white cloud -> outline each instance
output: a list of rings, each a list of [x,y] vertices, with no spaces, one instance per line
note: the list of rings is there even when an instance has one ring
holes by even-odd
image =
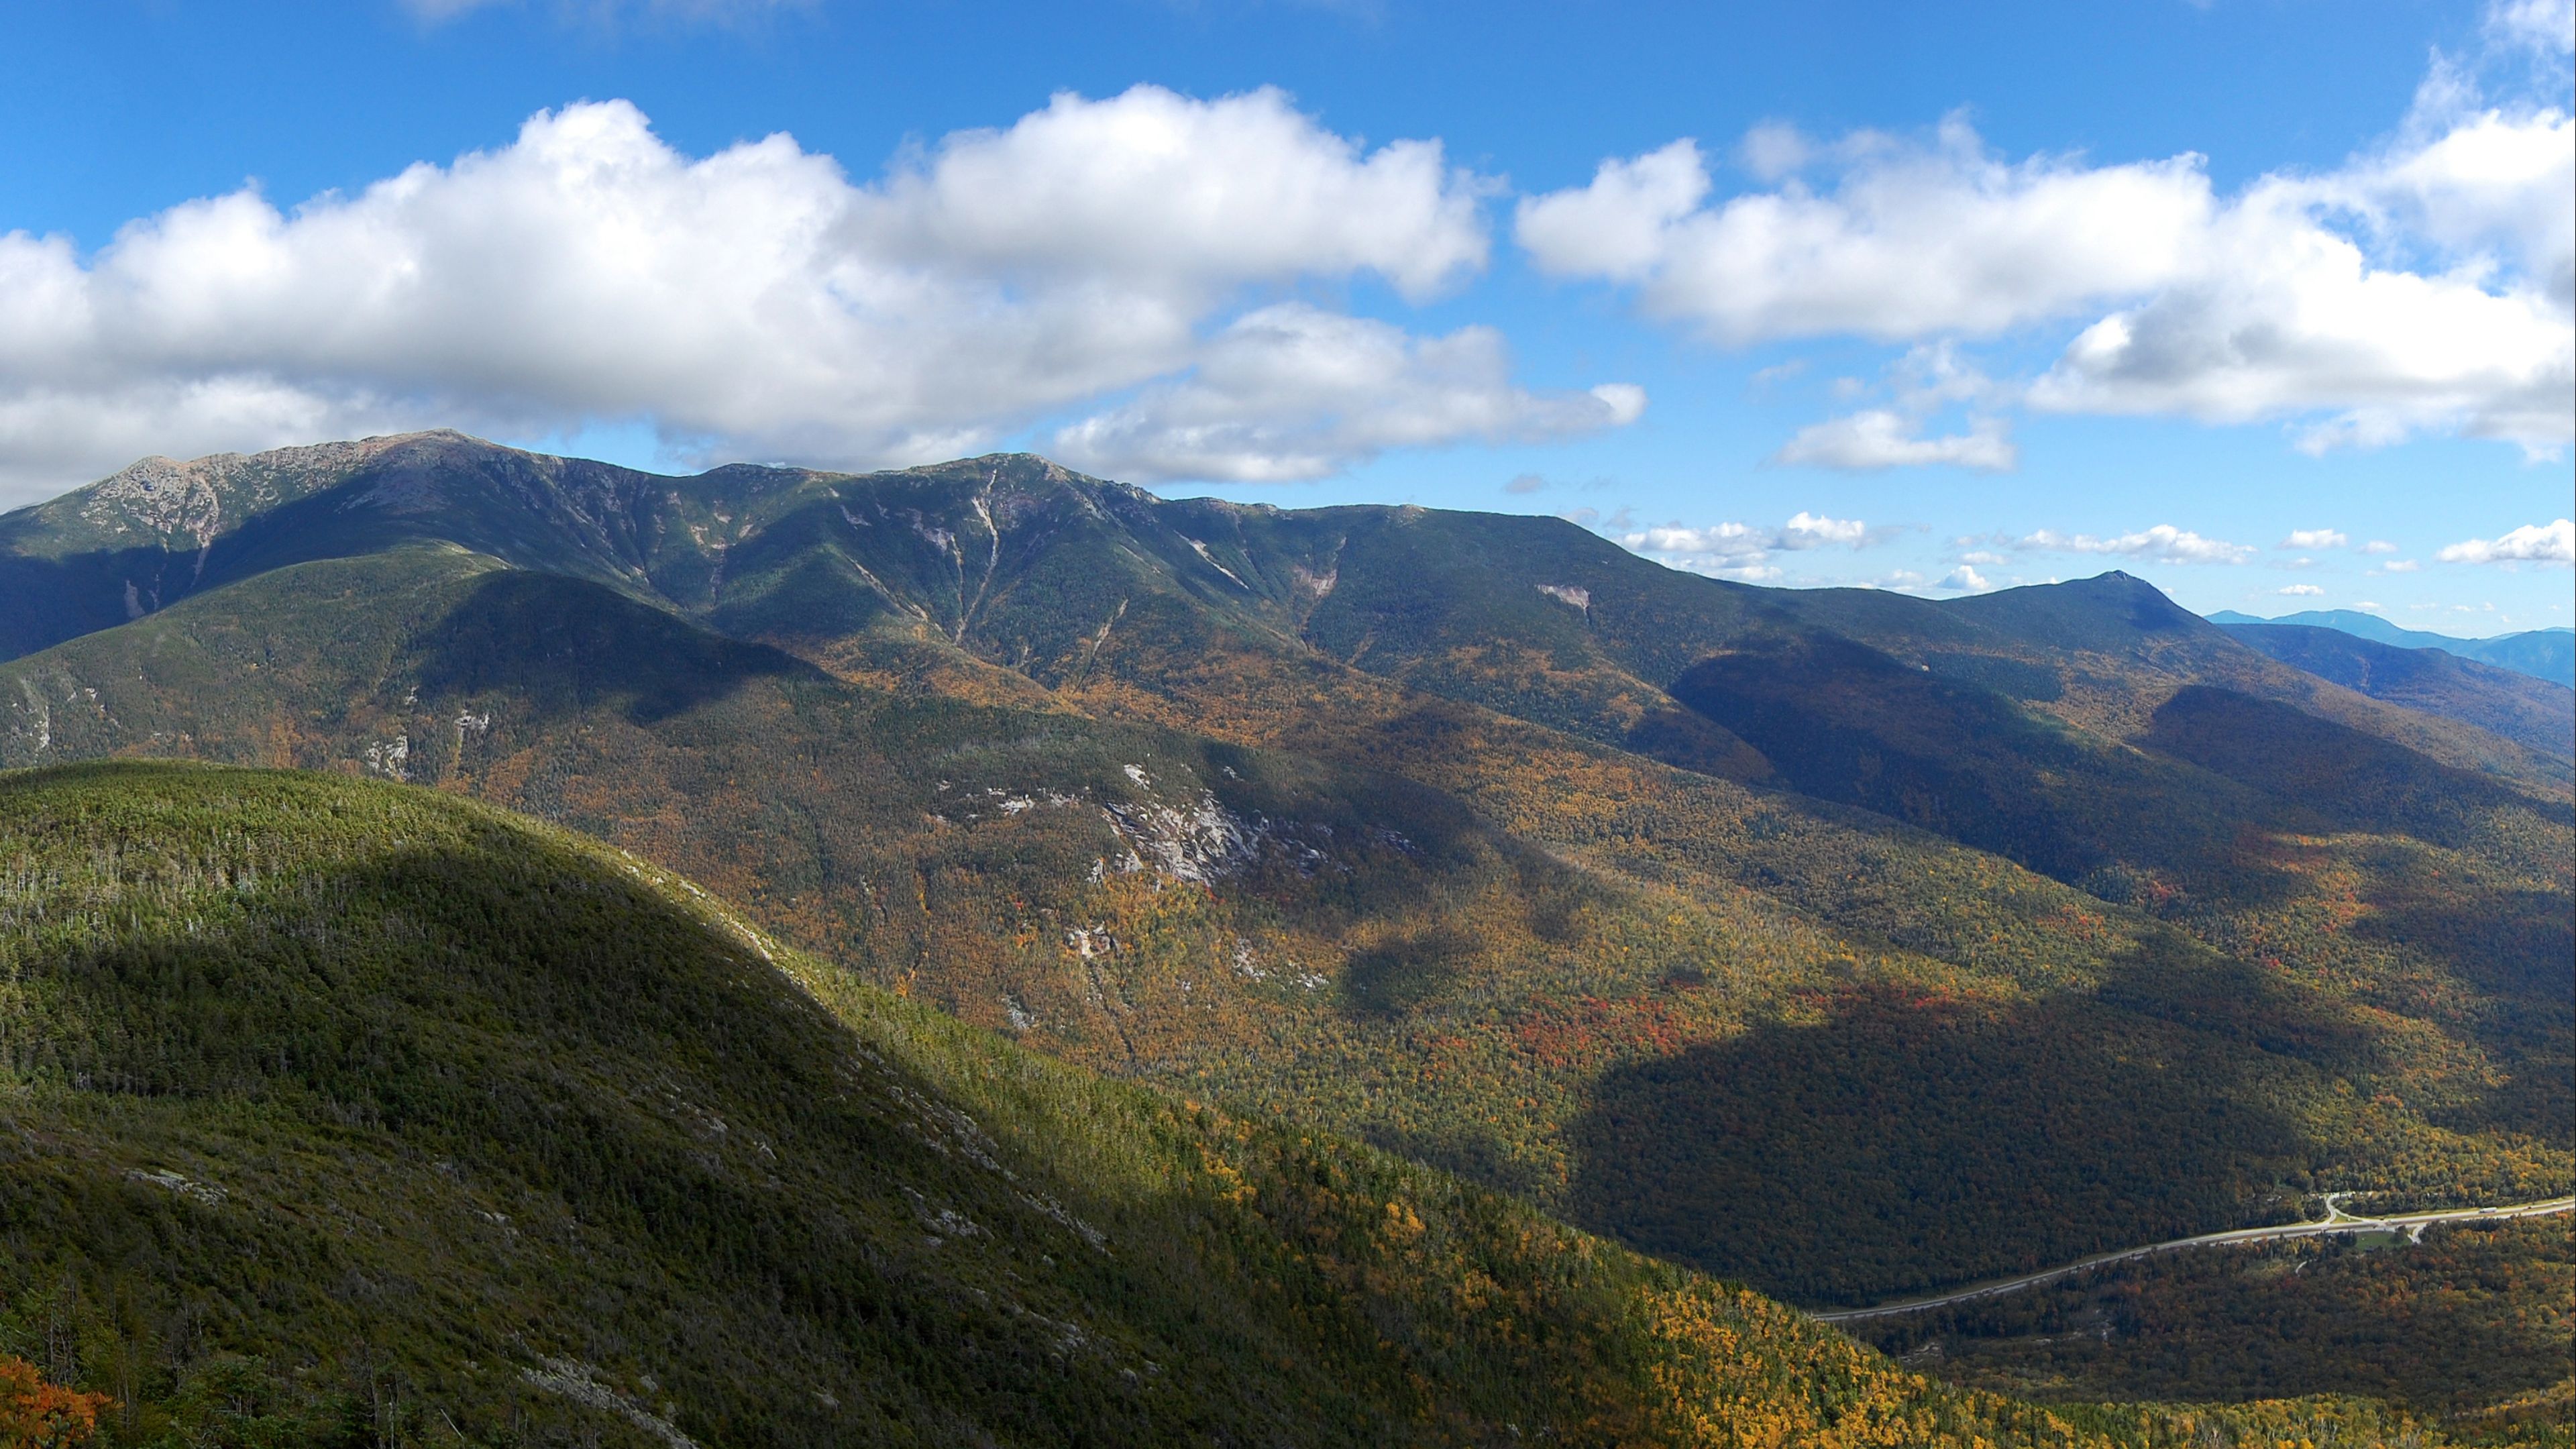
[[[1526,198],[1517,203],[1515,231],[1519,242],[1547,271],[1628,281],[1649,281],[1666,265],[1672,228],[1694,214],[1711,185],[1696,142],[1685,139],[1633,159],[1603,161],[1589,187]]]
[[[2348,208],[2387,237],[2403,239],[2412,234],[2448,250],[2473,270],[2482,265],[2510,267],[2563,305],[2570,301],[2568,270],[2576,261],[2576,209],[2557,205],[2576,169],[2568,117],[2554,108],[2517,113],[2479,106],[2472,91],[2438,97],[2420,95],[2406,143],[2309,184],[2316,202]]]
[[[1707,528],[1689,528],[1676,522],[1629,533],[1620,540],[1629,549],[1647,553],[1700,555],[1718,557],[1744,557],[1764,554],[1774,546],[1772,533],[1732,521]]]
[[[1779,122],[1766,122],[1755,126],[1747,133],[1739,149],[1742,161],[1757,177],[1767,182],[1776,181],[1805,168],[1814,159],[1816,147],[1795,125]]]
[[[1970,592],[1988,592],[1993,586],[1970,565],[1963,563],[1942,578],[1936,586],[1942,589]]]
[[[2029,392],[2030,403],[2044,410],[2132,414],[2176,414],[2219,424],[2307,416],[2299,441],[2305,451],[2391,443],[2423,429],[2445,429],[2520,442],[2535,453],[2562,445],[2575,427],[2576,351],[2565,310],[2535,285],[2490,291],[2484,267],[2431,275],[2371,266],[2361,246],[2309,222],[2295,198],[2250,199],[2220,239],[2235,260],[2087,327]]]
[[[2576,45],[2576,0],[2503,0],[2489,6],[2484,23],[2489,32],[2509,44],[2521,46],[2546,55],[2566,56]]]
[[[1981,550],[1967,553],[1961,556],[1961,560],[1964,564],[1991,566],[2004,564],[2010,561],[2008,555]]]
[[[2397,552],[2397,545],[2384,540],[2372,540],[2361,545],[2357,551],[2365,555],[2387,555]]]
[[[2017,451],[2004,420],[1983,412],[1970,412],[1964,432],[1924,437],[1930,418],[1952,403],[1980,404],[1994,400],[2004,391],[1946,341],[1912,348],[1886,369],[1893,407],[1867,409],[1807,426],[1776,451],[1770,461],[1864,471],[1903,466],[1953,465],[1979,471],[2009,471],[2017,464]]]
[[[1437,141],[1398,141],[1363,157],[1357,145],[1316,125],[1273,88],[1205,102],[1141,85],[1109,101],[1090,101],[1066,92],[1006,130],[961,132],[866,195],[854,218],[860,233],[916,263],[966,264],[971,273],[1128,281],[1151,290],[1229,287],[1246,279],[1284,281],[1306,275],[1380,274],[1414,297],[1427,296],[1484,264],[1488,249],[1478,204],[1492,183],[1447,168]]]
[[[1476,328],[1429,340],[1314,311],[1235,313],[1247,291],[1376,277],[1410,298],[1431,296],[1484,264],[1486,181],[1447,166],[1437,142],[1402,141],[1369,150],[1318,125],[1273,89],[1203,101],[1144,86],[1101,101],[1063,95],[1004,130],[957,132],[863,183],[781,134],[695,159],[670,148],[626,102],[585,103],[531,117],[512,143],[282,210],[250,188],[130,222],[93,257],[61,237],[0,236],[0,499],[42,496],[153,451],[186,454],[436,424],[509,434],[573,433],[586,423],[648,420],[676,447],[840,466],[918,461],[991,445],[1008,429],[1144,387],[1130,408],[1188,412],[1221,476],[1305,476],[1383,446],[1475,436],[1540,437],[1634,418],[1643,395],[1617,386],[1557,396],[1510,389],[1498,338]],[[1334,351],[1371,357],[1391,395],[1431,409],[1418,424],[1354,406],[1330,384]],[[1265,436],[1283,441],[1279,459],[1246,458]]]
[[[2322,587],[2308,584],[2294,584],[2277,589],[2276,593],[2283,596],[2304,597],[2322,596],[2326,591]]]
[[[1790,518],[1778,535],[1777,547],[1793,550],[1803,550],[1832,545],[1842,545],[1858,549],[1871,540],[1871,531],[1862,520],[1840,520],[1812,514],[1802,510]]]
[[[2030,393],[2033,405],[2057,410],[2180,414],[2218,423],[2296,417],[2302,451],[2385,444],[2427,429],[2512,440],[2534,457],[2554,453],[2576,434],[2576,220],[2566,199],[2576,192],[2576,122],[2554,105],[2513,111],[2481,107],[2465,75],[2438,61],[2396,143],[2324,176],[2265,176],[2214,218],[2202,266],[2136,306],[2116,311],[2083,331]]]
[[[2561,564],[2576,561],[2576,522],[2563,518],[2547,525],[2522,525],[2493,540],[2473,539],[2439,549],[2435,557],[2444,562],[2488,563],[2524,561]]]
[[[1860,156],[1828,191],[1795,183],[1701,207],[1711,185],[1696,144],[1682,140],[1639,158],[1603,162],[1590,185],[1523,200],[1515,234],[1543,271],[1636,283],[1650,313],[1687,323],[1728,344],[1841,332],[1895,342],[1946,333],[1990,334],[2058,315],[2098,298],[2149,289],[2179,271],[2213,204],[2197,157],[2105,169],[2047,156],[2014,166],[1991,159],[1964,121],[1952,118],[1932,146],[1848,145],[1841,151]],[[1778,164],[1807,158],[1775,135],[1757,149]]]
[[[2001,419],[1977,418],[1966,433],[1932,437],[1919,436],[1920,422],[1894,410],[1872,409],[1811,425],[1801,430],[1777,451],[1772,461],[1853,470],[1946,464],[1982,471],[2008,471],[2015,466],[2018,451]]]
[[[2340,549],[2348,545],[2349,539],[2345,533],[2331,529],[2298,529],[2291,532],[2275,547],[2286,550]]]
[[[1321,478],[1392,447],[1458,441],[1529,442],[1625,425],[1643,414],[1646,396],[1634,386],[1610,384],[1584,392],[1536,394],[1511,386],[1503,339],[1489,328],[1471,327],[1440,338],[1418,339],[1387,323],[1324,312],[1302,304],[1281,304],[1240,317],[1204,351],[1190,377],[1152,385],[1134,402],[1065,427],[1054,435],[1054,455],[1073,466],[1143,480],[1183,478],[1268,482]]]
[[[1776,555],[1836,546],[1859,550],[1882,542],[1902,530],[1886,527],[1872,528],[1861,520],[1836,519],[1801,510],[1776,530],[1732,521],[1705,527],[1692,527],[1676,522],[1623,532],[1617,540],[1632,551],[1653,556],[1675,567],[1750,582],[1780,577]],[[1593,520],[1577,516],[1576,521],[1588,523]]]
[[[2021,550],[2131,556],[2171,564],[2244,563],[2258,552],[2251,547],[2213,539],[2169,525],[2160,525],[2141,531],[2109,538],[2083,534],[2067,535],[2044,529],[2014,541],[2014,547]]]
[[[2392,560],[2380,566],[2364,572],[2370,576],[2412,573],[2420,570],[2420,562],[2413,560]]]
[[[1831,334],[1893,342],[1995,336],[2053,322],[2083,325],[2022,401],[2046,411],[2177,415],[2220,424],[2292,419],[2305,450],[2387,443],[2427,429],[2506,439],[2542,456],[2576,436],[2576,218],[2576,132],[2560,103],[2480,109],[2473,86],[2441,67],[2393,144],[2325,175],[2265,175],[2231,198],[2217,195],[2197,155],[2099,166],[2069,155],[2002,160],[1956,117],[1925,143],[1865,133],[1824,148],[1770,128],[1747,141],[1746,154],[1779,180],[1767,190],[1715,198],[1697,146],[1682,141],[1637,158],[1604,162],[1590,184],[1523,200],[1515,234],[1542,271],[1634,286],[1643,309],[1729,345]],[[1975,439],[1923,440],[1887,417],[1826,423],[1797,446],[1811,456],[1951,461]],[[2564,7],[2508,5],[2498,15],[2565,11]]]

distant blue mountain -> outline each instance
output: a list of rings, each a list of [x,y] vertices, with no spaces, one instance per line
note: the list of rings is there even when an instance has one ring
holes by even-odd
[[[2377,615],[2353,610],[2321,610],[2307,611],[2267,619],[2231,610],[2223,610],[2206,617],[2220,625],[2272,623],[2330,628],[2377,642],[2411,648],[2442,648],[2457,654],[2482,642],[2400,627]]]
[[[2465,639],[2399,627],[2376,615],[2350,610],[2306,611],[2268,620],[2229,609],[2206,616],[2218,625],[2283,624],[2333,629],[2370,641],[2406,648],[2436,648],[2459,657],[2576,688],[2576,630],[2561,627],[2523,632],[2483,639]]]

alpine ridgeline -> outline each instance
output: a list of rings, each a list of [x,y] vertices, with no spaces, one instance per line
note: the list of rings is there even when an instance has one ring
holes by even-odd
[[[2545,1197],[2576,1177],[2573,752],[2529,710],[2426,712],[2252,650],[2125,574],[1940,603],[1866,591],[1757,589],[1666,570],[1560,520],[1372,507],[1301,510],[1162,499],[1019,455],[859,476],[740,466],[677,479],[428,434],[137,468],[0,522],[1,764],[151,754],[387,776],[532,812],[708,882],[766,930],[876,983],[1086,1066],[1344,1133],[1507,1190],[1626,1244],[1808,1303],[1855,1303],[2292,1213],[2325,1190],[2384,1205]]]

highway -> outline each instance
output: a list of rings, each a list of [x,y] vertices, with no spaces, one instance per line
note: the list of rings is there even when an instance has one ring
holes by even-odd
[[[2424,1228],[2439,1223],[2504,1220],[2564,1213],[2576,1208],[2576,1197],[2561,1197],[2511,1206],[2457,1208],[2373,1218],[2344,1214],[2337,1201],[2350,1193],[2326,1195],[2327,1218],[2320,1220],[2219,1232],[2092,1256],[2040,1272],[1982,1284],[1937,1296],[1923,1297],[1853,1309],[1811,1311],[1808,1316],[1821,1323],[1844,1323],[1908,1313],[2014,1292],[2097,1267],[2182,1249],[2349,1232],[2395,1231],[2419,1242]]]

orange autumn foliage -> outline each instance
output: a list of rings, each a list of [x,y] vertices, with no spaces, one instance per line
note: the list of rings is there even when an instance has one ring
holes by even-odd
[[[83,1392],[45,1382],[36,1367],[16,1357],[0,1356],[0,1449],[65,1449],[87,1443],[95,1432],[98,1411],[112,1402],[106,1394]]]

